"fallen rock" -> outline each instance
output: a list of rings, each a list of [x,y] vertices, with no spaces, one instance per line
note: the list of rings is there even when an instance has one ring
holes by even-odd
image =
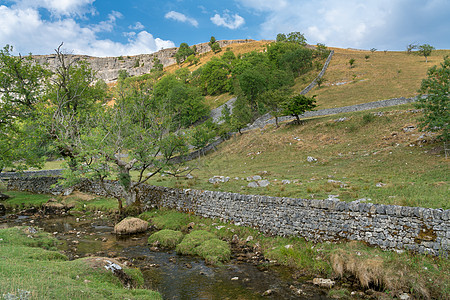
[[[260,180],[259,179],[258,184],[260,187],[265,187],[269,185],[270,185],[270,181],[266,180]]]
[[[326,288],[330,288],[334,286],[335,283],[336,282],[330,279],[318,278],[314,278],[313,280],[313,284],[318,286],[321,287]]]
[[[128,234],[133,234],[137,233],[144,232],[148,229],[148,222],[145,221],[138,218],[127,218],[115,225],[114,229],[114,233],[121,235]]]
[[[284,185],[291,184],[291,181],[289,180],[282,180],[282,184]]]
[[[251,182],[246,186],[250,188],[255,188],[259,187],[258,183],[256,182]]]
[[[269,296],[273,294],[275,292],[273,290],[269,289],[270,290],[266,290],[262,295],[263,296]]]
[[[316,162],[317,160],[317,159],[311,156],[308,156],[307,159],[308,162]]]
[[[230,177],[220,176],[215,176],[211,178],[209,178],[208,182],[212,184],[220,183],[224,183],[229,181],[230,179]]]

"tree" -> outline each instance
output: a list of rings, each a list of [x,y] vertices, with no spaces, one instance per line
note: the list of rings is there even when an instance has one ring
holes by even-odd
[[[231,65],[222,59],[213,58],[202,68],[200,77],[199,78],[199,84],[203,90],[205,94],[210,95],[221,94],[230,91],[229,75],[231,74]]]
[[[354,57],[353,59],[352,57],[349,61],[350,68],[353,68],[355,61]]]
[[[430,56],[432,52],[435,48],[432,46],[428,44],[425,44],[418,46],[418,54],[425,57],[427,63],[427,59],[429,55]]]
[[[175,53],[175,57],[178,65],[182,63],[186,60],[186,58],[195,53],[189,46],[187,43],[181,43],[179,48],[178,49],[176,55]]]
[[[414,43],[410,43],[412,44],[408,44],[406,48],[406,51],[408,55],[412,53],[412,51],[418,48],[418,45]]]
[[[276,38],[276,42],[284,42],[288,39],[287,38],[286,34],[280,33],[278,34],[277,34]]]
[[[106,92],[100,85],[94,85],[96,79],[95,74],[85,61],[75,61],[73,57],[66,54],[61,50],[62,44],[55,50],[58,64],[53,74],[51,82],[47,85],[44,100],[38,106],[40,115],[38,122],[46,131],[52,140],[61,155],[69,159],[69,166],[76,169],[76,157],[79,150],[79,144],[81,135],[83,130],[88,130],[95,127],[95,123],[90,118],[91,113],[96,110],[102,105]]]
[[[284,102],[283,106],[284,110],[284,114],[289,115],[296,117],[298,125],[299,123],[300,125],[300,118],[299,116],[304,113],[304,112],[313,110],[316,106],[315,101],[316,103],[315,96],[311,97],[308,97],[304,95],[299,94],[290,98],[288,98],[286,102]]]
[[[434,66],[427,71],[428,78],[423,80],[419,91],[422,95],[418,99],[417,107],[422,108],[424,114],[420,121],[420,125],[421,129],[438,132],[441,132],[440,137],[445,141],[449,141],[450,137],[449,133],[450,125],[450,115],[449,111],[450,95],[450,59],[448,55],[440,65],[440,67]]]
[[[221,48],[219,44],[216,40],[214,36],[211,36],[211,38],[209,42],[210,43],[208,43],[211,48],[211,50],[215,53],[217,53],[221,51]]]
[[[275,118],[276,125],[277,129],[279,126],[278,121],[278,117],[282,116],[283,114],[282,108],[283,104],[288,98],[290,91],[287,89],[276,89],[274,90],[270,90],[263,93],[260,97],[261,97],[264,104],[270,109],[271,113]]]
[[[299,32],[292,32],[287,35],[287,41],[290,42],[296,43],[303,46],[306,46],[306,40],[305,35]]]
[[[45,146],[47,145],[45,137],[39,132],[39,128],[31,125],[36,117],[35,105],[39,102],[43,93],[43,87],[50,74],[43,68],[34,62],[31,56],[25,57],[12,55],[13,50],[12,46],[6,45],[0,52],[0,172],[5,168],[9,167],[21,170],[29,166],[37,167],[41,166],[45,157]]]

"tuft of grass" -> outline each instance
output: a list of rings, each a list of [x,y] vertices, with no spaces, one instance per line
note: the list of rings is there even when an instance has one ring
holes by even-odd
[[[21,209],[29,207],[41,207],[45,203],[54,196],[50,195],[42,194],[34,194],[26,192],[14,191],[8,191],[4,193],[10,197],[12,197],[3,202],[7,207],[12,208],[16,208]]]
[[[195,230],[197,231],[193,231],[184,237],[181,243],[176,246],[176,252],[181,254],[188,255],[197,255],[196,248],[197,247],[199,246],[204,242],[211,239],[215,239],[216,237],[213,233],[203,230]]]
[[[202,243],[197,247],[195,249],[195,253],[201,257],[204,258],[207,263],[214,265],[224,262],[229,261],[231,256],[231,250],[229,244],[226,242],[216,238],[212,238],[214,239],[207,240]]]
[[[138,269],[125,269],[125,272],[136,281],[140,288],[131,290],[125,289],[117,278],[109,271],[103,268],[93,268],[83,259],[68,261],[66,257],[58,252],[47,250],[39,247],[50,248],[56,243],[56,239],[46,233],[30,231],[26,228],[16,228],[0,229],[0,271],[0,295],[14,299],[21,295],[26,295],[31,299],[61,299],[61,297],[69,299],[162,299],[159,293],[141,288],[143,284],[143,275]]]
[[[161,213],[151,218],[152,223],[158,228],[161,229],[184,230],[189,223],[190,223],[192,219],[190,215],[181,213],[176,211],[162,211]]]
[[[176,247],[183,239],[183,233],[179,231],[176,231],[168,229],[164,229],[154,233],[148,238],[148,244],[152,244],[158,241],[164,249],[165,248],[171,249]]]

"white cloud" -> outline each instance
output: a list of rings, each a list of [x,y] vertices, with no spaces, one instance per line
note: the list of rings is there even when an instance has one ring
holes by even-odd
[[[116,20],[122,18],[123,16],[120,12],[114,11],[108,15],[108,20],[104,21],[102,21],[98,24],[91,26],[94,32],[112,32],[116,24]]]
[[[413,0],[348,0],[344,1],[326,0],[307,1],[303,0],[269,0],[265,1],[251,0],[237,0],[240,4],[265,17],[260,26],[260,38],[274,39],[278,33],[288,33],[296,30],[304,33],[309,43],[321,42],[331,46],[346,47],[354,47],[368,49],[375,47],[379,49],[402,50],[409,43],[417,41],[424,43],[434,40],[438,44],[446,34],[450,25],[448,14],[450,10],[450,1],[442,0],[431,0],[427,1]],[[439,23],[435,22],[439,19]]]
[[[89,12],[94,14],[95,9],[91,6],[95,0],[14,0],[11,2],[14,2],[16,7],[21,9],[26,8],[43,8],[49,11],[54,15],[59,16],[82,15]]]
[[[97,35],[98,33],[112,31],[115,26],[115,22],[117,18],[121,17],[121,13],[113,12],[109,15],[107,20],[95,25],[82,26],[72,17],[59,18],[55,20],[43,20],[37,9],[28,7],[20,8],[16,6],[9,7],[0,4],[0,45],[12,44],[18,53],[27,54],[30,52],[34,54],[51,54],[56,47],[62,42],[64,42],[64,47],[68,52],[72,52],[76,54],[85,54],[95,56],[108,56],[131,55],[146,53],[152,53],[163,48],[169,48],[175,46],[173,42],[153,37],[154,36],[146,31],[127,35],[128,39],[125,43],[113,41],[109,39],[100,39]]]
[[[216,14],[212,17],[209,19],[213,22],[212,23],[218,26],[222,26],[231,29],[236,29],[245,24],[245,19],[237,14],[232,15],[234,16],[230,16],[226,11],[222,16],[218,14]]]
[[[143,23],[137,22],[135,24],[131,26],[130,24],[129,29],[136,30],[142,30],[146,27],[142,24]]]
[[[199,24],[198,21],[183,14],[175,11],[169,11],[165,16],[166,19],[170,19],[181,22],[190,24],[195,27],[198,27]]]

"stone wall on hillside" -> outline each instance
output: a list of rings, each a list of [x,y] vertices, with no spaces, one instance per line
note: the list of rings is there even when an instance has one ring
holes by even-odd
[[[448,256],[450,248],[450,210],[435,209],[355,202],[349,203],[337,200],[314,200],[254,195],[243,195],[235,193],[170,188],[142,185],[139,190],[139,198],[147,209],[155,206],[175,209],[180,211],[193,213],[200,216],[220,219],[225,221],[256,228],[266,233],[283,236],[299,236],[315,242],[324,241],[357,240],[386,249],[405,249],[422,253]],[[51,187],[58,179],[54,177],[19,178],[9,179],[8,188],[15,190],[25,190],[35,192],[55,193],[62,192],[62,188]],[[86,181],[76,187],[79,191],[97,194],[105,194],[99,183]],[[108,184],[112,190],[118,192],[117,183],[111,180]]]
[[[93,70],[97,72],[97,77],[108,83],[116,81],[120,70],[126,70],[130,76],[137,76],[149,73],[153,67],[155,58],[159,59],[161,63],[165,67],[176,63],[174,56],[179,48],[167,48],[151,54],[144,54],[133,56],[105,57],[93,57],[85,55],[69,55],[69,58],[75,61],[83,60],[88,62]],[[38,63],[48,65],[49,69],[55,69],[58,64],[56,54],[51,55],[35,55],[33,57]],[[240,40],[224,40],[218,41],[221,47],[225,47],[229,45],[239,43],[237,44],[252,42],[255,40],[242,39]],[[197,45],[196,45],[198,54],[202,54],[211,51],[211,49],[208,43],[202,43]]]

